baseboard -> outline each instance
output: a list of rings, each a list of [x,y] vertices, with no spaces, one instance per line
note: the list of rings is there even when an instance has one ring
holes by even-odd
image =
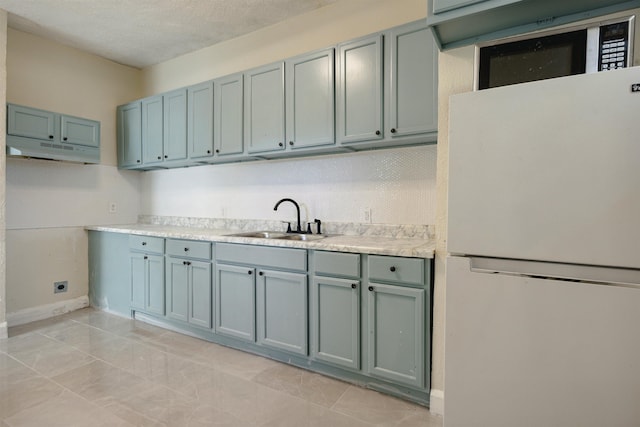
[[[0,339],[3,339],[8,338],[8,326],[6,321],[1,323],[0,324]]]
[[[430,413],[438,415],[444,415],[444,393],[442,390],[432,389],[430,391]]]
[[[57,316],[89,306],[89,301],[87,296],[83,296],[77,298],[39,306],[20,310],[15,312],[6,314],[6,318],[8,326],[16,326]]]

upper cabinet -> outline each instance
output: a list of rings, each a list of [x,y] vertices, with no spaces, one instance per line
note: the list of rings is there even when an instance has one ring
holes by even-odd
[[[437,49],[432,35],[424,22],[415,22],[390,30],[378,35],[338,46],[339,69],[337,119],[338,139],[340,143],[353,149],[365,149],[389,146],[435,142],[437,134]]]
[[[245,137],[248,144],[248,153],[252,154],[284,149],[285,132],[284,121],[285,110],[284,103],[284,63],[276,63],[245,72]]]
[[[141,102],[135,102],[128,104],[117,107],[117,137],[118,165],[122,168],[134,168],[142,165],[142,127]]]
[[[124,168],[151,169],[291,156],[344,152],[416,144],[435,143],[437,134],[437,49],[431,32],[425,22],[421,20],[332,47],[304,54],[275,63],[145,99],[140,103],[142,160],[119,164]],[[124,142],[119,149],[126,149]]]
[[[474,44],[481,41],[495,39],[538,30],[610,13],[640,7],[640,0],[524,0],[428,0],[428,14],[427,23],[432,28],[437,42],[441,49],[445,49]]]

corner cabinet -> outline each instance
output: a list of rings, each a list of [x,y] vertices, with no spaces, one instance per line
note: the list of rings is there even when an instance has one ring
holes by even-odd
[[[561,1],[553,0],[428,0],[428,12],[427,23],[432,29],[439,47],[443,49],[453,48],[530,32],[630,9],[640,7],[640,1],[634,0],[565,0]]]

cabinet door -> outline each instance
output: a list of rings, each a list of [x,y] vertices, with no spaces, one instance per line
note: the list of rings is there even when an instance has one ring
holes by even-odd
[[[348,143],[362,141],[371,141],[383,138],[382,115],[383,66],[382,59],[383,38],[382,34],[342,45],[338,47],[339,65],[337,122],[338,124],[338,138],[341,143]]]
[[[146,304],[145,308],[147,312],[161,315],[165,315],[165,280],[164,257],[161,255],[148,255],[147,263]]]
[[[190,274],[189,287],[189,307],[188,322],[194,325],[200,326],[209,329],[212,327],[212,302],[211,263],[196,261],[191,261],[189,274]]]
[[[145,310],[146,304],[146,292],[145,290],[146,286],[147,256],[141,253],[131,253],[129,258],[130,262],[130,302],[131,308],[139,310]]]
[[[45,140],[54,140],[55,130],[55,114],[50,112],[9,104],[7,105],[7,115],[8,119],[7,128],[7,134]]]
[[[487,0],[431,0],[432,4],[432,10],[435,14],[444,12],[458,8],[482,2]]]
[[[243,133],[243,75],[240,73],[220,79],[214,80],[214,138],[215,154],[221,156],[240,154],[244,152]]]
[[[142,165],[142,126],[141,103],[136,102],[129,104],[117,107],[117,116],[118,162],[120,167],[129,167]]]
[[[245,73],[245,130],[249,153],[258,153],[262,152],[284,150],[285,128],[284,87],[284,63],[279,63],[259,68]]]
[[[255,342],[255,269],[247,267],[240,267],[222,264],[216,264],[215,294],[215,332],[252,342]]]
[[[368,373],[375,376],[417,387],[424,387],[425,366],[425,349],[424,336],[425,332],[424,305],[424,290],[406,287],[370,283],[367,293],[368,315]]]
[[[313,336],[312,355],[315,359],[358,370],[360,366],[360,281],[316,276],[312,281],[310,302],[311,306],[311,328]]]
[[[263,345],[304,355],[308,355],[307,322],[308,317],[307,306],[307,278],[305,274],[260,270],[257,284],[257,311],[258,343]]]
[[[329,49],[299,57],[286,61],[286,135],[288,143],[292,149],[324,145],[331,145],[335,143],[335,131],[334,127],[335,119],[335,90],[334,49]]]
[[[151,98],[146,99],[141,102],[142,114],[142,134],[143,164],[149,164],[160,163],[164,160],[163,123],[163,96],[156,96]]]
[[[100,147],[100,123],[96,121],[63,115],[61,117],[61,138],[62,142],[72,144],[83,145],[93,147]]]
[[[164,130],[164,159],[169,161],[174,160],[187,159],[187,93],[186,89],[181,89],[163,95],[164,121],[163,120]]]
[[[189,270],[188,261],[176,258],[167,258],[166,271],[166,303],[167,301],[166,313],[167,317],[186,322],[188,321],[188,310]]]
[[[391,138],[437,131],[437,81],[438,51],[431,30],[426,27],[426,23],[418,22],[394,29],[389,33],[390,53],[391,57],[389,99],[389,134]]]
[[[187,89],[188,106],[187,111],[187,120],[188,126],[187,133],[189,153],[189,158],[205,158],[213,156],[213,97],[213,82],[209,81],[198,85],[192,86]]]

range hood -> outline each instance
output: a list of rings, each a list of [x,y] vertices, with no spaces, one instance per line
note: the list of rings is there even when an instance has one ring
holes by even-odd
[[[85,147],[68,144],[46,142],[41,140],[24,138],[7,135],[6,148],[6,153],[7,157],[33,158],[51,160],[72,162],[94,164],[100,163],[100,149],[95,147]]]

